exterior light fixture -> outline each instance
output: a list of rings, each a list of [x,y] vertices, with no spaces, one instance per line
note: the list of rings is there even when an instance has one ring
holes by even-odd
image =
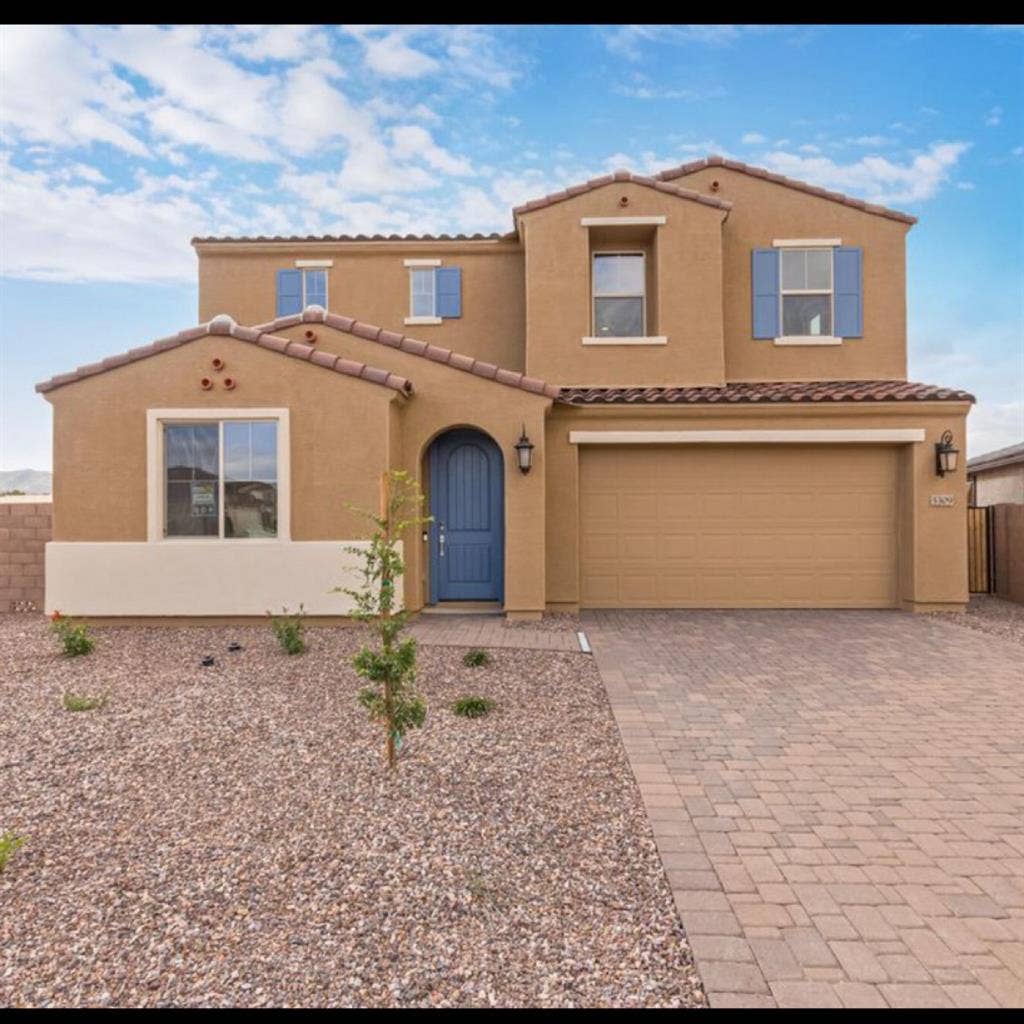
[[[525,433],[525,425],[524,423],[520,437],[513,447],[517,454],[518,466],[523,475],[528,474],[532,466],[534,446]]]
[[[954,445],[952,432],[948,430],[943,433],[939,442],[935,444],[936,460],[936,474],[941,477],[947,474],[955,472],[957,468],[959,451]]]

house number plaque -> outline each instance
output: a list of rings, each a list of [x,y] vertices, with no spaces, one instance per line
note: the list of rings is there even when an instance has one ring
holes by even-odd
[[[953,507],[955,504],[955,495],[943,494],[930,495],[930,505],[933,507]]]

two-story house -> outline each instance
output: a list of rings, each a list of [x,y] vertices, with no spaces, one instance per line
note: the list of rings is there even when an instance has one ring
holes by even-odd
[[[342,545],[366,534],[351,505],[376,509],[382,473],[402,467],[421,481],[434,520],[423,534],[405,538],[405,602],[413,609],[450,602],[489,602],[515,617],[594,607],[897,607],[916,610],[957,609],[966,603],[964,467],[943,451],[963,446],[970,394],[906,380],[905,237],[915,218],[714,156],[646,178],[619,171],[515,208],[513,231],[499,236],[198,238],[200,325],[38,385],[54,409],[54,540],[47,549],[47,607],[89,616],[253,615],[301,602],[314,615],[344,614],[347,600],[332,591],[353,569]]]

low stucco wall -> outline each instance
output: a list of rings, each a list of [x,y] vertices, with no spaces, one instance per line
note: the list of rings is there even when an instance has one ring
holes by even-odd
[[[44,549],[52,534],[52,504],[49,498],[26,496],[9,496],[0,499],[0,611],[31,611],[43,608],[44,590]]]
[[[1024,504],[1002,504],[994,507],[995,521],[995,591],[998,596],[1024,605]]]

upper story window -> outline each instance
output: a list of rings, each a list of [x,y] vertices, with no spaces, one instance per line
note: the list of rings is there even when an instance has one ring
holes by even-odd
[[[410,260],[403,261],[409,272],[410,298],[409,313],[404,322],[408,325],[440,324],[445,319],[461,317],[461,269],[457,267],[443,267],[440,260]]]
[[[307,307],[313,305],[328,309],[328,269],[323,267],[282,270],[277,271],[277,289],[276,316],[286,316],[300,313]]]
[[[643,337],[645,333],[646,299],[645,292],[646,270],[644,253],[595,253],[593,257],[592,279],[593,285],[593,320],[595,337]]]
[[[786,249],[780,251],[782,318],[782,336],[812,337],[813,336],[832,336],[833,308],[833,249]]]
[[[228,419],[211,421],[169,422],[163,424],[164,508],[164,533],[165,537],[276,538],[278,534],[278,423],[273,420]]]

